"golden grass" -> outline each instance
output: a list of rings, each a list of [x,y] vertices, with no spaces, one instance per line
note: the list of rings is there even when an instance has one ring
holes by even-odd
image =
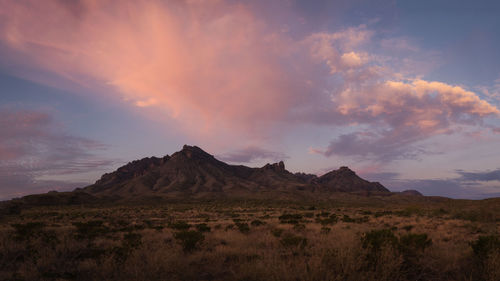
[[[397,209],[382,209],[378,207],[331,207],[311,208],[294,205],[286,206],[260,205],[236,206],[208,204],[175,204],[152,206],[124,206],[37,208],[25,210],[21,214],[3,217],[0,222],[0,280],[312,280],[500,280],[500,252],[494,251],[481,258],[474,254],[471,245],[479,236],[498,235],[499,224],[495,217],[491,220],[458,218],[454,214],[455,210],[446,205],[444,211],[436,212],[424,206],[401,207]],[[379,251],[362,245],[362,238],[368,231],[390,228],[396,237],[412,234],[426,234],[433,243],[428,247],[417,248],[410,254],[389,243],[383,244]],[[174,234],[182,231],[171,227],[181,220],[192,225],[191,230],[196,230],[194,225],[204,223],[212,229],[203,233],[204,239],[196,243],[196,247],[188,251],[182,247],[181,242]],[[282,223],[279,218],[282,214],[299,214],[298,228],[294,223]],[[338,218],[337,222],[322,225],[320,220],[333,215]],[[237,223],[249,224],[250,232],[244,233],[236,227]],[[42,226],[37,228],[34,223],[29,229],[29,222],[42,222]],[[263,221],[262,225],[255,226],[250,223],[255,220]],[[22,232],[23,226],[29,230]]]

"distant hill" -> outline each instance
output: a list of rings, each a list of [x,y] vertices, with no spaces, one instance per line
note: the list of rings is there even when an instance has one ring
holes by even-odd
[[[411,196],[423,196],[419,191],[415,190],[406,190],[399,193],[402,193],[400,194]]]
[[[283,162],[268,164],[260,168],[252,168],[241,165],[230,165],[218,160],[213,156],[196,146],[185,145],[182,150],[160,158],[152,157],[134,161],[122,166],[112,173],[104,174],[96,183],[81,190],[94,196],[120,197],[125,198],[145,196],[185,197],[200,198],[213,197],[230,198],[237,197],[286,199],[317,194],[324,194],[340,192],[363,193],[390,193],[385,187],[377,182],[369,182],[357,176],[355,172],[346,167],[331,171],[319,177],[311,174],[297,173],[292,173],[286,170]]]

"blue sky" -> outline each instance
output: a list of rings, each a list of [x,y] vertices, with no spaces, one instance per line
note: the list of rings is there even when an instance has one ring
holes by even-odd
[[[162,156],[179,150],[183,144],[195,144],[226,161],[253,166],[284,160],[288,170],[320,174],[347,165],[368,179],[380,181],[391,190],[417,189],[426,195],[438,195],[459,198],[486,198],[500,195],[500,121],[499,117],[500,97],[500,5],[493,1],[272,1],[146,1],[32,1],[16,2],[2,0],[0,4],[0,115],[0,200],[53,189],[68,190],[86,185],[129,161],[148,156]]]

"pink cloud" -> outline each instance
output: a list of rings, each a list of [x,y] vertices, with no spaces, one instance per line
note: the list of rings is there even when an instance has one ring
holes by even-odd
[[[282,119],[295,101],[293,95],[288,94],[297,90],[295,77],[281,59],[290,52],[287,38],[270,29],[245,6],[218,1],[189,1],[183,2],[141,1],[80,1],[75,5],[63,4],[59,1],[38,1],[16,2],[4,1],[1,6],[12,12],[1,14],[4,22],[2,36],[4,41],[23,56],[28,55],[38,67],[52,71],[70,79],[82,82],[89,77],[95,81],[111,86],[115,90],[112,94],[120,97],[139,107],[155,106],[163,109],[163,113],[178,120],[193,131],[209,132],[222,126],[234,130],[246,131],[265,126],[271,120]]]
[[[317,32],[297,39],[277,24],[266,20],[246,5],[227,1],[98,1],[0,1],[0,39],[19,64],[29,62],[32,67],[51,72],[72,81],[89,86],[95,95],[107,95],[127,101],[130,105],[144,110],[153,109],[157,118],[171,118],[177,120],[180,128],[205,139],[214,139],[231,146],[237,138],[240,147],[253,143],[265,142],[298,123],[336,127],[357,126],[370,127],[336,137],[327,148],[315,150],[326,155],[371,155],[379,151],[378,160],[414,154],[405,152],[405,148],[432,136],[451,133],[459,125],[481,125],[485,117],[499,115],[497,108],[463,87],[409,77],[395,70],[394,60],[385,60],[379,55],[367,51],[374,40],[374,32],[364,25],[342,29],[335,32]],[[403,39],[394,39],[400,49],[419,50]],[[388,39],[381,44],[393,43]]]
[[[367,130],[363,129],[352,133],[342,135],[330,142],[323,154],[327,156],[333,155],[358,156],[365,158],[372,158],[378,161],[387,161],[404,158],[414,158],[428,150],[417,146],[416,143],[434,136],[444,134],[461,133],[460,126],[481,125],[485,116],[497,116],[500,112],[496,107],[479,98],[476,94],[460,87],[438,82],[433,82],[417,79],[409,82],[397,81],[386,81],[382,83],[375,83],[355,90],[348,87],[335,100],[338,110],[347,121],[372,126]]]
[[[449,122],[464,123],[480,123],[483,117],[492,115],[497,116],[500,112],[496,107],[481,99],[474,93],[460,87],[438,82],[431,82],[419,79],[408,82],[400,81],[386,81],[382,83],[377,83],[357,89],[348,88],[335,100],[339,105],[338,110],[344,115],[357,120],[381,120],[395,127],[398,126],[413,127],[423,133],[434,133],[448,127]]]

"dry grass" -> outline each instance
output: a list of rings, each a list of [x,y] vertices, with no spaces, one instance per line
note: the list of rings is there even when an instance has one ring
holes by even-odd
[[[500,246],[493,237],[498,237],[499,225],[495,214],[476,219],[455,215],[454,209],[430,210],[418,207],[389,209],[336,206],[313,208],[290,205],[265,205],[231,206],[218,203],[189,205],[173,204],[165,206],[127,206],[38,208],[25,210],[21,214],[3,217],[0,222],[0,280],[319,280],[500,280]],[[481,235],[490,237],[487,243],[477,246],[479,254],[472,249]],[[418,234],[426,234],[425,238],[431,241],[428,245],[408,238],[418,239]],[[192,247],[187,250],[181,237],[191,239]],[[207,224],[199,229],[204,232],[198,232],[196,224]],[[249,232],[237,225],[249,225]],[[381,239],[371,237],[366,233],[372,233]],[[196,233],[179,235],[181,231]],[[191,226],[185,231],[185,222]],[[379,233],[393,235],[388,238]]]

